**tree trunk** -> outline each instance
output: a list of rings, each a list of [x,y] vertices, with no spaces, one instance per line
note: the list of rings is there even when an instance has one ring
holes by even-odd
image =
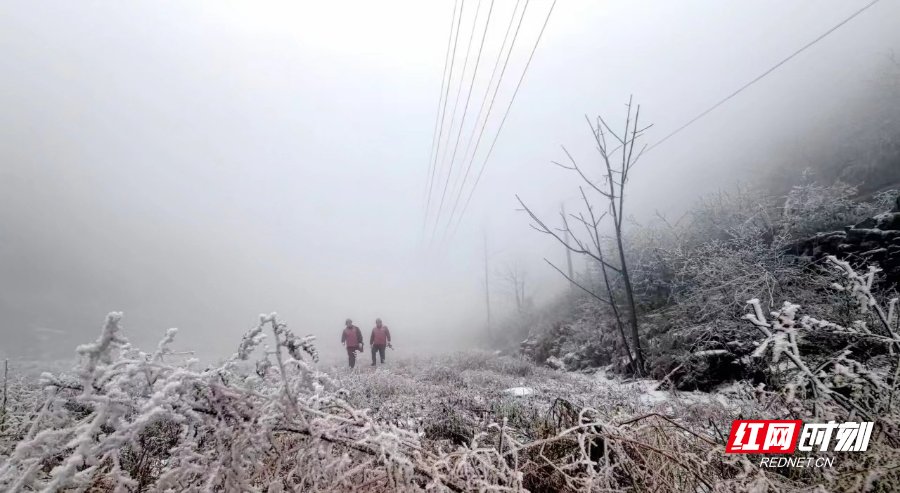
[[[627,267],[622,241],[621,229],[616,228],[616,235],[619,255],[621,266],[621,272],[625,286],[626,303],[629,305],[631,332],[637,366],[636,371],[638,375],[642,375],[645,369],[641,345],[640,344],[636,309],[631,282]]]

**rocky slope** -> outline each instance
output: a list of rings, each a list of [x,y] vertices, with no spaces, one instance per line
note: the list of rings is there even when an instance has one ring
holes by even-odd
[[[899,195],[892,211],[883,213],[840,231],[821,233],[801,241],[792,246],[790,253],[800,256],[805,256],[819,260],[830,254],[857,264],[876,265],[882,269],[884,274],[884,282],[894,286],[900,286],[900,197]]]

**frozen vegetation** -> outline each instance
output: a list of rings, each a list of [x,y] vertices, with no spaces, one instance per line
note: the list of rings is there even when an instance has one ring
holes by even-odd
[[[833,67],[868,77],[861,64],[846,65],[837,50],[814,78],[795,79],[790,94],[764,93],[718,123],[738,119],[731,132],[702,132],[677,147],[652,151],[671,169],[639,195],[627,185],[632,168],[644,155],[816,43],[851,17],[679,128],[645,143],[640,107],[629,99],[622,124],[589,117],[590,141],[563,151],[555,164],[580,184],[565,194],[577,202],[541,196],[556,186],[520,165],[487,181],[509,181],[481,194],[485,210],[514,207],[507,193],[524,184],[519,205],[534,228],[576,259],[553,267],[568,280],[564,292],[537,307],[525,290],[525,265],[512,266],[504,279],[515,294],[508,313],[490,312],[479,348],[435,357],[393,357],[376,368],[323,365],[315,342],[272,313],[228,322],[248,329],[214,365],[201,364],[192,353],[172,350],[179,331],[161,331],[155,347],[133,346],[127,316],[109,312],[95,338],[73,348],[71,364],[10,362],[0,389],[0,492],[679,492],[900,492],[900,196],[900,62],[890,53],[874,83],[851,94]],[[363,276],[403,285],[380,274],[411,267],[402,244],[416,206],[403,202],[411,183],[404,155],[418,156],[420,95],[408,67],[428,69],[425,59],[395,59],[399,44],[416,38],[386,18],[406,19],[378,3],[378,16],[333,12],[347,32],[330,28],[326,10],[293,9],[317,27],[310,31],[286,14],[187,12],[161,24],[162,14],[84,18],[11,9],[7,59],[17,69],[0,95],[9,106],[1,189],[4,262],[12,267],[0,309],[28,304],[8,325],[23,325],[49,300],[72,297],[53,318],[74,326],[70,314],[116,298],[159,307],[184,296],[183,310],[213,287],[216,300],[278,303],[299,293],[345,293],[345,285]],[[540,121],[535,134],[522,126],[502,158],[513,164],[542,154],[546,136],[570,128],[554,117],[584,102],[603,107],[611,94],[634,81],[661,81],[671,88],[651,94],[667,124],[720,87],[708,84],[721,70],[691,73],[676,52],[658,52],[686,85],[652,70],[654,38],[626,23],[596,33],[635,32],[615,57],[629,68],[620,82],[603,54],[581,48],[614,46],[584,36],[591,29],[567,29],[580,37],[549,42],[565,60],[528,77],[540,84],[515,107]],[[550,15],[537,36],[509,100],[501,92],[497,129],[489,118],[519,31],[516,27],[483,120],[469,106],[494,5],[491,1],[473,68],[467,69],[481,5],[475,7],[462,69],[454,71],[463,7],[459,7],[453,45],[434,128],[422,234],[441,244],[456,234],[528,69]],[[875,422],[866,452],[814,452],[815,457],[835,458],[834,467],[764,467],[758,455],[724,454],[731,423],[737,418]],[[702,197],[684,217],[633,218],[634,211],[676,206],[679,200],[654,200],[663,193],[694,197],[733,178],[758,179],[759,184]],[[68,332],[42,326],[25,333],[40,351]],[[326,132],[349,120],[359,131],[351,147]],[[472,132],[458,167],[454,166],[468,114]],[[864,60],[866,47],[844,42],[843,55]],[[282,64],[318,61],[334,66],[284,70]],[[558,218],[539,214],[557,199],[565,205]],[[725,44],[691,60],[733,55]],[[262,270],[293,279],[272,284],[256,270]],[[458,120],[456,107],[467,79],[469,90]],[[490,75],[481,104],[484,110],[495,75]],[[330,295],[315,295],[306,305],[323,304]],[[229,294],[228,279],[247,285]],[[110,40],[129,41],[104,52]],[[152,30],[130,18],[153,20]],[[360,283],[359,293],[382,287]],[[389,90],[399,73],[400,92]]]
[[[195,361],[168,350],[177,332],[167,331],[156,348],[144,352],[128,344],[120,313],[109,314],[97,340],[76,348],[82,361],[70,372],[42,375],[40,383],[13,379],[0,431],[0,486],[5,491],[555,491],[763,491],[822,485],[827,489],[891,491],[898,483],[898,399],[895,395],[898,367],[897,300],[883,301],[871,292],[876,269],[859,273],[847,263],[831,257],[831,267],[842,277],[831,287],[857,308],[858,322],[844,327],[804,313],[803,307],[787,302],[777,311],[766,315],[759,300],[749,300],[744,322],[759,332],[753,357],[779,368],[781,382],[766,386],[737,382],[711,393],[657,390],[658,381],[611,378],[603,371],[573,373],[544,368],[520,358],[487,352],[464,352],[436,359],[407,359],[373,371],[334,370],[330,375],[316,369],[317,354],[313,340],[296,336],[274,314],[262,316],[237,344],[235,353],[216,368],[201,369]],[[815,417],[822,420],[855,417],[875,420],[878,427],[868,454],[843,457],[835,469],[761,469],[748,455],[724,456],[723,438],[736,416],[759,418]],[[884,345],[884,359],[859,359],[851,346],[814,367],[796,341],[812,334]],[[864,322],[872,314],[878,324]]]
[[[900,315],[894,284],[863,257],[826,255],[818,259],[790,255],[790,246],[804,235],[891,214],[893,194],[863,204],[849,199],[850,188],[808,186],[795,189],[786,205],[775,206],[748,192],[718,198],[697,208],[690,224],[644,229],[628,237],[647,364],[641,376],[630,367],[606,307],[571,293],[550,306],[517,313],[501,332],[512,342],[525,330],[531,333],[521,351],[468,351],[431,358],[400,358],[376,369],[321,368],[314,340],[296,335],[276,314],[265,315],[235,343],[235,353],[211,368],[170,349],[178,331],[165,331],[156,347],[145,350],[130,345],[121,313],[109,313],[96,340],[78,347],[76,366],[42,374],[12,364],[0,417],[0,490],[7,491],[689,491],[895,491],[900,484],[900,394]],[[835,468],[760,468],[757,456],[723,454],[732,419],[740,417],[759,419],[869,420],[877,423],[868,452],[838,455]]]
[[[4,427],[0,484],[7,491],[72,489],[134,491],[235,490],[396,491],[483,491],[636,489],[665,480],[672,488],[718,488],[706,477],[707,457],[717,446],[716,427],[722,429],[734,413],[759,407],[752,389],[736,386],[718,395],[653,391],[651,381],[620,382],[602,373],[568,373],[539,367],[521,358],[474,351],[433,359],[405,359],[374,371],[336,369],[330,376],[315,370],[315,351],[308,340],[296,338],[272,315],[262,317],[259,326],[249,331],[233,356],[217,368],[201,370],[191,361],[167,351],[175,332],[169,331],[154,352],[142,352],[127,345],[119,314],[112,313],[96,342],[78,347],[83,362],[70,373],[43,376],[40,384],[15,380],[10,390],[12,405]],[[720,457],[714,462],[734,481],[746,481],[738,463],[728,464]]]

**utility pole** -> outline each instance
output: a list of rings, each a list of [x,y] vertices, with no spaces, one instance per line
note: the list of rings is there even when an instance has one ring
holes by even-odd
[[[5,359],[4,364],[3,387],[2,404],[0,404],[0,431],[3,431],[5,428],[6,416],[7,400],[8,386],[7,388],[8,374],[8,359]]]
[[[569,247],[569,237],[570,235],[568,227],[565,230],[565,249],[567,265],[567,271],[569,279],[575,279],[573,272],[573,266],[571,254],[571,251]],[[565,213],[564,204],[561,204],[561,214],[564,219],[565,217]],[[574,285],[570,281],[570,289],[574,289]]]
[[[487,329],[489,337],[492,337],[491,320],[491,308],[490,303],[489,280],[489,276],[488,251],[487,232],[485,229],[484,234],[484,272],[485,276],[484,280],[485,284],[486,316],[487,322]]]

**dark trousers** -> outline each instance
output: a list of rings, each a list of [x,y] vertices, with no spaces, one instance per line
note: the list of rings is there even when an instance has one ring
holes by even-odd
[[[381,363],[384,364],[385,360],[385,346],[381,345],[381,346],[372,345],[371,347],[372,365],[374,366],[376,363],[376,352],[379,354]]]
[[[349,365],[350,368],[354,368],[356,361],[356,348],[347,348],[348,359]]]

